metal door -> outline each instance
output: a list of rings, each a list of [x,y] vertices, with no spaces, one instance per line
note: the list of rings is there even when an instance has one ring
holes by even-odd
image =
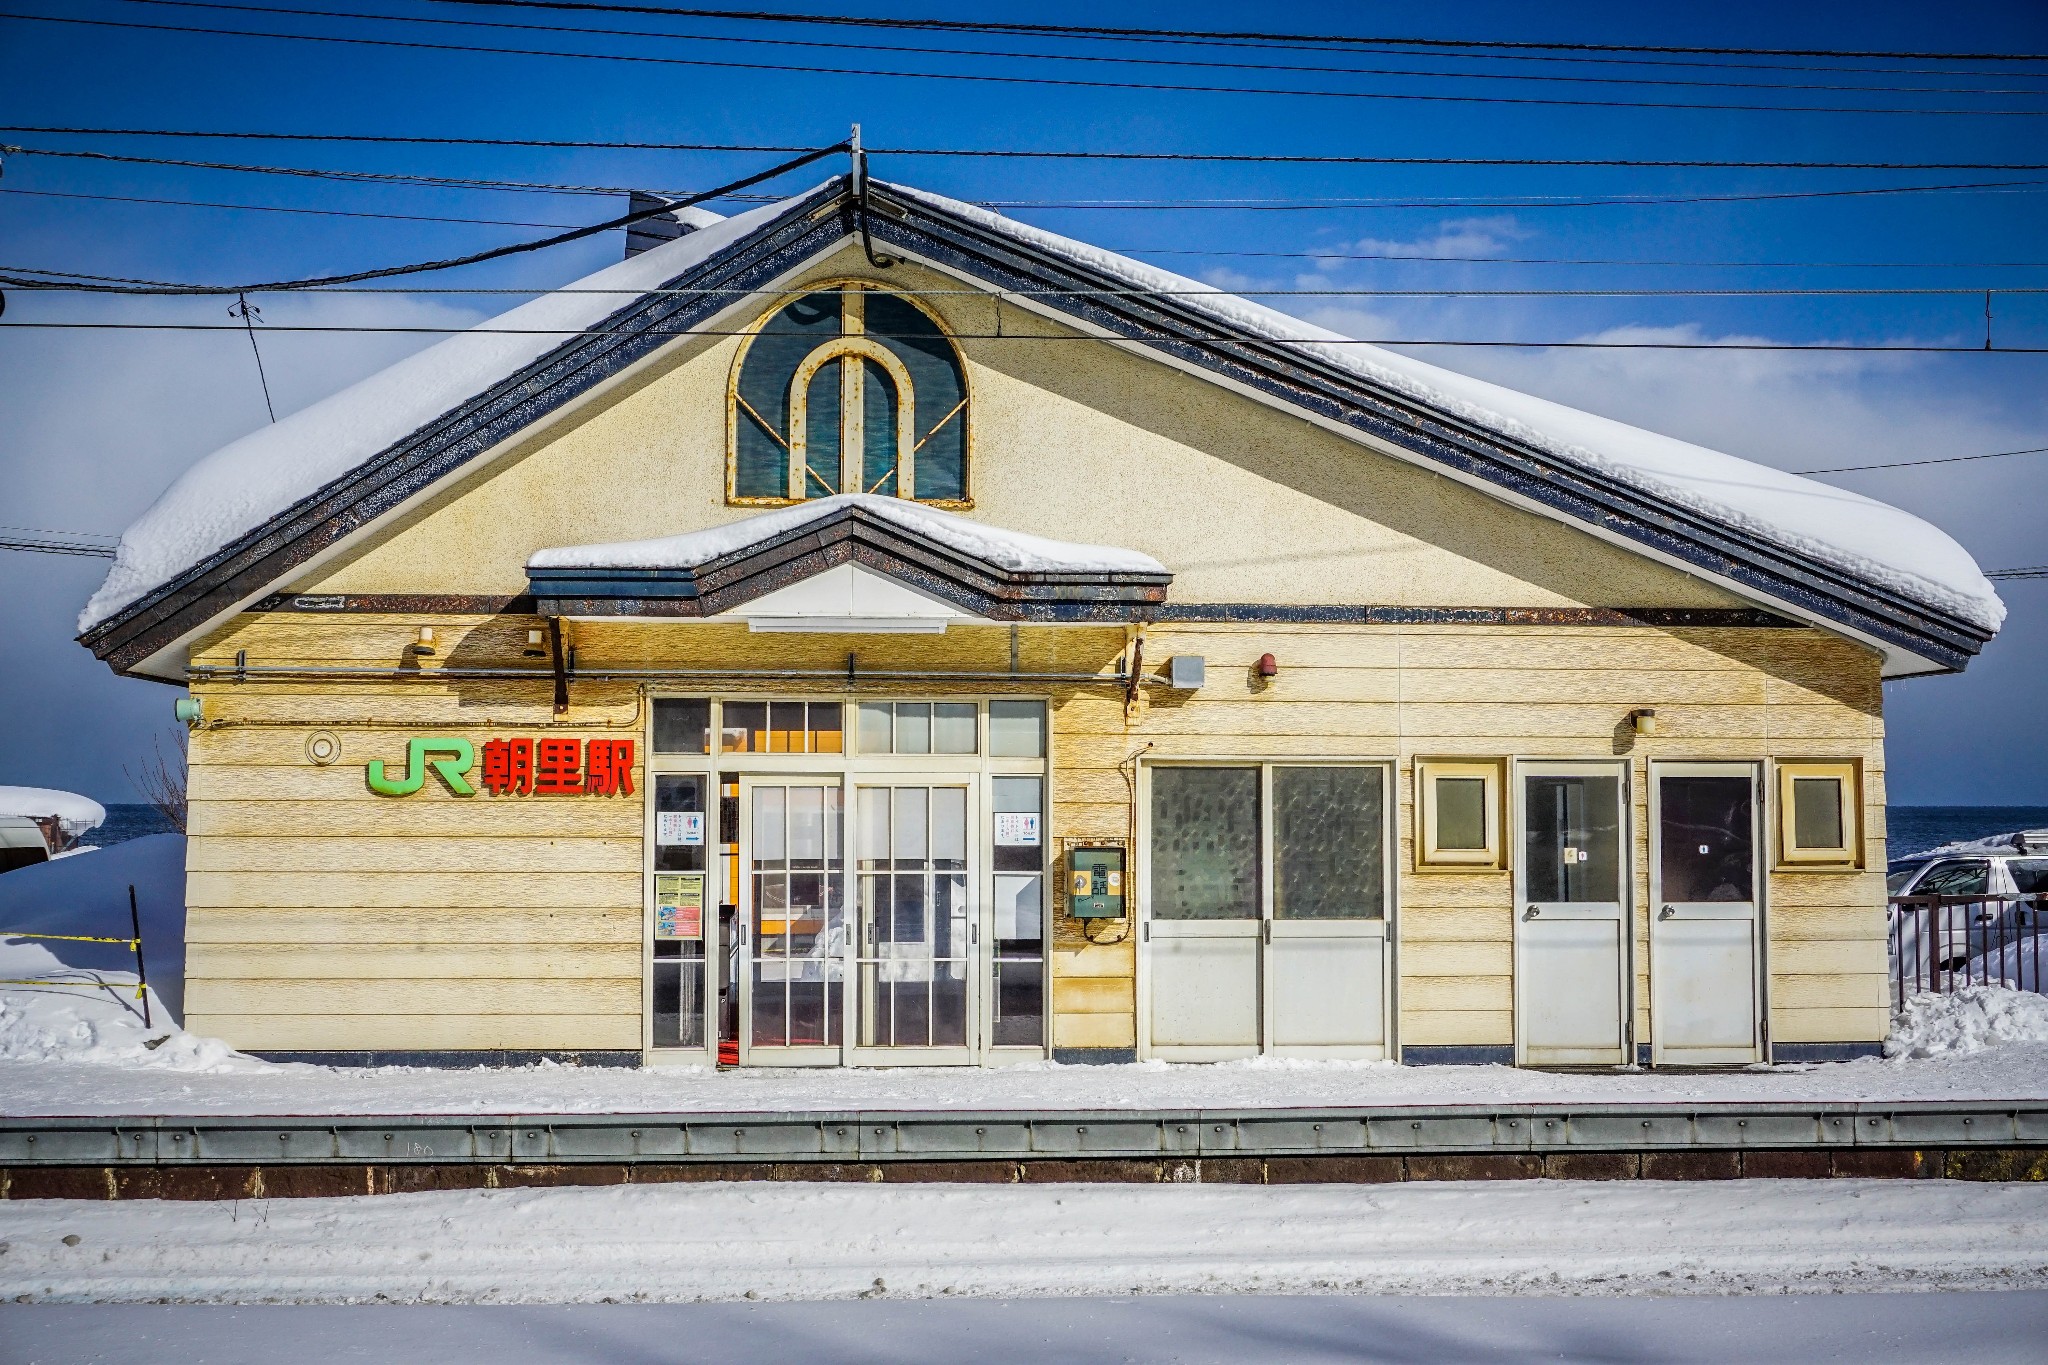
[[[1622,1065],[1628,1061],[1628,1004],[1626,768],[1619,763],[1519,763],[1516,770],[1517,865],[1514,952],[1516,1058],[1523,1065]]]
[[[1266,921],[1263,969],[1265,1051],[1278,1054],[1378,1058],[1387,1056],[1391,961],[1386,930],[1387,769],[1377,765],[1274,765],[1267,769],[1268,842],[1266,864],[1271,870],[1270,916]]]
[[[925,1063],[972,1062],[979,1040],[973,1035],[986,968],[979,900],[970,890],[979,884],[973,778],[936,778],[923,774],[900,779],[858,780],[854,790],[855,916],[851,1053],[856,1060]]]
[[[1261,768],[1160,766],[1149,770],[1150,787],[1146,937],[1150,1049],[1154,1054],[1194,1060],[1254,1055],[1261,1042],[1262,869]]]
[[[842,790],[837,777],[762,776],[741,778],[741,915],[741,1054],[743,1062],[837,1063],[845,1046],[843,986],[848,948],[845,921]]]
[[[1760,819],[1757,768],[1749,764],[1652,764],[1652,808],[1650,962],[1652,1058],[1654,1064],[1740,1064],[1765,1060],[1762,1014],[1762,954],[1758,859]]]

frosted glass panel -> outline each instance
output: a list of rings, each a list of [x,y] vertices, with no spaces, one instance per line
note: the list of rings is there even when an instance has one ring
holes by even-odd
[[[989,703],[990,753],[997,757],[1041,758],[1045,752],[1045,704],[1037,701],[996,700]]]
[[[872,754],[888,754],[893,746],[892,730],[893,708],[889,702],[864,702],[859,705],[858,740],[860,752]]]
[[[865,864],[889,858],[889,789],[880,787],[863,787],[858,790],[858,858]]]
[[[1160,767],[1151,774],[1151,895],[1153,916],[1163,920],[1251,919],[1259,916],[1259,776],[1256,768],[1204,768]]]
[[[1486,780],[1479,777],[1439,777],[1434,779],[1436,848],[1446,851],[1482,851],[1487,847],[1486,816]]]
[[[1378,919],[1384,917],[1384,771],[1376,767],[1278,767],[1273,768],[1275,916],[1281,919]]]
[[[894,752],[900,754],[925,754],[931,752],[931,707],[929,703],[899,703],[896,707],[896,727]]]
[[[969,703],[938,703],[934,705],[932,740],[932,753],[952,755],[968,755],[978,752],[977,733],[977,705]]]
[[[927,856],[926,793],[925,788],[906,787],[894,789],[894,809],[893,856],[899,860],[924,860]]]
[[[931,829],[932,855],[934,859],[964,862],[966,854],[966,789],[958,787],[939,787],[931,789]]]
[[[1796,778],[1792,781],[1794,813],[1794,844],[1797,849],[1833,849],[1842,847],[1845,841],[1842,814],[1842,783],[1836,778]]]
[[[824,856],[823,792],[818,787],[794,787],[789,790],[789,855],[792,860],[821,860]]]
[[[785,789],[778,787],[760,787],[755,790],[755,804],[752,834],[757,860],[778,862],[786,857],[784,835]]]

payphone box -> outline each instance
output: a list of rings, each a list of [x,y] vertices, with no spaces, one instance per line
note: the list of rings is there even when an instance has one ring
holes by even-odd
[[[1069,913],[1076,918],[1121,918],[1125,917],[1124,848],[1087,846],[1071,848],[1068,858]]]

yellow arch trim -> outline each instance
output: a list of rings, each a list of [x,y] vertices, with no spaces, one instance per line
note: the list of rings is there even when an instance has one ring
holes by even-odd
[[[844,335],[821,344],[800,362],[791,381],[788,494],[792,500],[804,498],[808,464],[808,390],[818,370],[828,363],[848,356],[872,361],[888,375],[897,388],[896,455],[896,484],[899,495],[915,497],[914,465],[916,445],[915,392],[908,368],[892,351],[866,336]],[[852,368],[842,374],[842,405],[839,488],[866,491],[862,486],[864,405],[861,401],[864,381]]]

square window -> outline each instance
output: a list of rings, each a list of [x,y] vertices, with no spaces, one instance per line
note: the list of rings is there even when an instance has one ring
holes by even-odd
[[[1502,765],[1500,760],[1416,760],[1415,773],[1417,815],[1416,862],[1421,868],[1493,869],[1503,865],[1503,842],[1501,837]]]
[[[1046,708],[1042,701],[993,700],[989,704],[990,752],[993,757],[1043,758],[1045,754]]]
[[[1859,800],[1858,765],[1853,761],[1787,761],[1778,764],[1779,788],[1779,859],[1780,865],[1847,868],[1857,865],[1859,846],[1857,815]]]
[[[709,752],[710,702],[705,699],[683,699],[659,698],[654,701],[654,752],[658,754],[704,754]]]
[[[979,750],[977,730],[978,706],[973,702],[951,703],[934,703],[933,712],[932,753],[948,755],[973,755]]]

